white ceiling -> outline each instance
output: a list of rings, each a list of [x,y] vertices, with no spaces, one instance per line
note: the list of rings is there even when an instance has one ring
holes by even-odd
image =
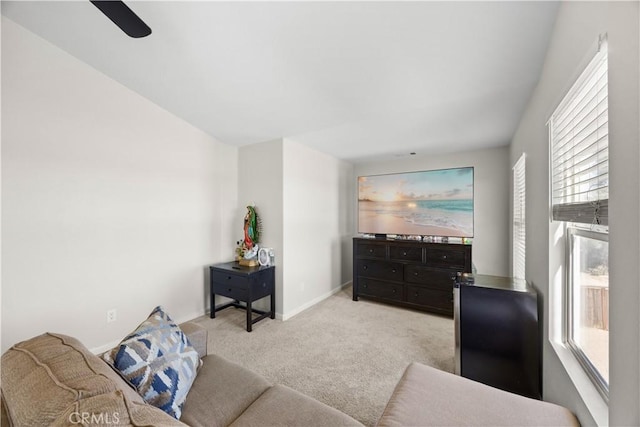
[[[152,28],[153,34],[143,39],[130,39],[88,1],[2,2],[2,14],[225,143],[243,145],[287,137],[334,156],[354,162],[392,158],[414,151],[419,154],[440,153],[508,145],[539,77],[557,9],[557,2],[242,2],[128,1],[128,5]]]

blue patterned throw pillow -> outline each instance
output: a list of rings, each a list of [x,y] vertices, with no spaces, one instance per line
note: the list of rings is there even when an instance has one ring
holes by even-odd
[[[180,419],[183,404],[197,373],[200,361],[197,352],[190,343],[187,337],[171,319],[161,306],[157,306],[142,324],[111,351],[104,354],[103,358],[118,372],[133,385],[146,402],[163,410],[177,419]]]

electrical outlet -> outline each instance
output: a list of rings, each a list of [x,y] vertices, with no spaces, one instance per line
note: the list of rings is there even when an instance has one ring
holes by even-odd
[[[107,323],[115,322],[117,317],[117,311],[116,309],[112,309],[107,311]]]

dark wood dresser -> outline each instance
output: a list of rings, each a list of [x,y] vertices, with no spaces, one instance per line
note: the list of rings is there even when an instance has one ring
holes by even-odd
[[[392,304],[453,316],[453,284],[458,272],[471,272],[471,244],[435,243],[406,240],[392,240],[361,238],[353,238],[353,300],[357,301],[361,297]]]

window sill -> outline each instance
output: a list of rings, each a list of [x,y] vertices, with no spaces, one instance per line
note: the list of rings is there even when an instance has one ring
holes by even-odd
[[[604,427],[609,425],[608,412],[608,404],[598,391],[584,370],[582,366],[569,349],[563,344],[550,340],[551,345],[574,385],[585,405],[598,426]]]

